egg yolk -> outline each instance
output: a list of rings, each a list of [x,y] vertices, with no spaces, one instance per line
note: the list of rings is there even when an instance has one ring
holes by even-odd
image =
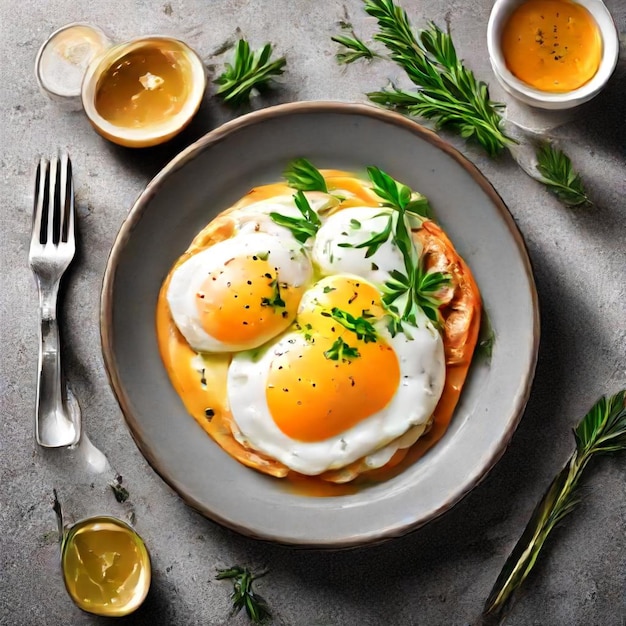
[[[276,357],[271,363],[266,390],[266,398],[273,420],[283,433],[296,440],[310,442],[321,441],[339,435],[363,420],[384,408],[395,395],[400,379],[400,367],[395,351],[379,335],[369,342],[337,321],[331,312],[338,309],[355,317],[375,315],[381,310],[380,296],[375,288],[356,279],[338,278],[321,290],[312,308],[301,312],[297,321],[306,341]]]
[[[283,331],[294,319],[303,288],[291,286],[281,281],[276,268],[271,263],[266,256],[254,255],[233,258],[222,267],[209,273],[195,295],[195,301],[201,325],[207,333],[222,342],[238,344],[254,340],[259,337],[272,337]]]

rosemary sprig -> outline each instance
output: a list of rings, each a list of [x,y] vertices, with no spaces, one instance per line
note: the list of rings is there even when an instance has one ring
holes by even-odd
[[[391,60],[398,64],[417,87],[417,91],[407,91],[394,86],[367,94],[370,100],[376,103],[408,114],[434,120],[436,127],[447,127],[461,135],[464,139],[477,141],[492,158],[505,149],[509,149],[515,158],[512,148],[517,141],[506,133],[502,116],[503,103],[491,101],[487,84],[477,79],[458,57],[450,35],[444,32],[433,23],[415,35],[405,11],[391,0],[364,0],[364,10],[378,21],[378,31],[373,37],[389,50]],[[573,168],[570,159],[561,151],[548,146],[537,153],[539,176],[532,176],[548,187],[567,206],[576,206],[590,202],[580,178]]]
[[[290,162],[283,174],[289,186],[297,190],[304,191],[320,191],[328,194],[326,182],[320,171],[305,158],[299,158]]]
[[[268,306],[274,309],[279,308],[284,308],[286,305],[281,295],[279,282],[277,277],[270,281],[269,286],[273,288],[273,292],[271,297],[264,297],[261,302],[262,306]]]
[[[357,339],[361,340],[365,343],[376,342],[377,336],[375,327],[363,316],[356,317],[345,311],[337,307],[333,307],[330,311],[323,311],[321,315],[331,318],[338,323],[355,334]]]
[[[218,569],[216,578],[217,580],[230,579],[233,583],[233,591],[230,597],[233,605],[232,611],[232,615],[239,613],[243,607],[251,622],[255,624],[263,624],[271,617],[271,613],[265,600],[252,589],[253,581],[263,576],[266,572],[259,574],[252,573],[248,568],[244,568],[240,566],[235,566],[228,569]]]
[[[122,475],[116,474],[115,478],[109,484],[113,492],[115,498],[117,502],[122,503],[128,500],[130,494],[128,490],[122,485],[123,479]]]
[[[343,46],[336,54],[336,59],[339,64],[349,64],[360,59],[366,59],[370,61],[379,56],[377,53],[370,48],[352,31],[351,37],[340,35],[331,37],[331,40]]]
[[[510,608],[522,584],[531,571],[550,533],[575,508],[579,501],[578,487],[585,469],[590,461],[599,455],[626,450],[626,389],[608,398],[601,398],[592,408],[574,430],[576,449],[565,466],[555,478],[534,511],[521,537],[504,565],[486,602],[482,616],[483,624],[499,624]]]
[[[487,85],[481,81],[477,81],[472,71],[466,68],[458,58],[450,36],[431,23],[428,29],[420,31],[418,39],[414,34],[405,11],[391,0],[365,0],[365,11],[378,20],[379,31],[373,38],[384,44],[390,51],[392,60],[402,67],[412,81],[419,89],[404,107],[409,113],[434,120],[438,127],[447,126],[458,132],[466,139],[472,138],[482,145],[490,156],[494,156],[512,141],[502,130],[503,121],[499,111],[504,105],[490,101]],[[369,94],[370,100],[387,105],[390,92],[392,99],[403,93],[392,88],[391,92],[385,91]]]
[[[550,143],[546,142],[537,149],[537,169],[543,178],[543,182],[565,205],[574,207],[590,203],[580,176],[574,169],[570,158],[559,149]]]
[[[332,345],[331,348],[325,351],[324,355],[328,360],[343,361],[360,357],[360,354],[357,348],[349,346],[340,336]]]
[[[270,217],[274,222],[289,229],[296,240],[303,244],[311,237],[315,236],[321,225],[321,221],[318,215],[311,207],[307,199],[302,190],[298,190],[294,197],[294,201],[303,218],[297,218],[286,216],[276,212],[271,212]]]
[[[251,51],[249,44],[245,39],[240,39],[236,47],[232,64],[226,63],[225,70],[214,82],[220,86],[216,92],[225,102],[237,106],[244,104],[249,101],[252,91],[266,87],[273,77],[283,73],[286,60],[283,56],[275,60],[270,60],[273,50],[271,44],[267,44],[257,51]]]

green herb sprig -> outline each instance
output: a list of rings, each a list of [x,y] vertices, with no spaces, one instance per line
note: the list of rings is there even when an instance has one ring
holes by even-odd
[[[253,90],[260,90],[268,86],[273,77],[283,74],[286,63],[285,56],[271,61],[273,49],[271,44],[266,44],[260,49],[256,51],[251,51],[249,43],[244,39],[240,39],[236,46],[232,63],[226,63],[224,72],[214,81],[219,87],[215,93],[227,103],[239,106],[248,102]]]
[[[504,106],[490,100],[487,85],[481,81],[477,81],[472,71],[467,69],[457,56],[451,37],[432,24],[417,37],[414,34],[405,11],[391,0],[365,0],[365,11],[378,21],[379,31],[373,38],[384,44],[391,53],[391,59],[401,66],[419,90],[403,102],[402,107],[412,114],[434,120],[438,127],[449,126],[465,138],[473,138],[481,144],[490,156],[496,155],[512,140],[502,131],[503,122],[499,111]],[[384,91],[367,94],[375,103],[388,104],[388,92],[392,95],[394,106],[399,106],[399,97],[404,97],[405,93],[392,88],[390,92]]]
[[[543,178],[542,182],[565,204],[572,207],[591,204],[583,185],[580,175],[574,170],[571,160],[563,151],[549,143],[545,143],[537,149],[537,169]]]
[[[270,218],[277,224],[286,227],[291,231],[295,239],[303,244],[311,237],[315,236],[321,225],[321,221],[318,215],[311,207],[307,199],[302,190],[298,190],[294,197],[294,201],[303,218],[297,218],[283,215],[276,212],[270,212]]]
[[[359,249],[366,248],[365,258],[369,258],[376,253],[380,246],[387,242],[392,233],[393,221],[391,215],[388,215],[385,227],[380,231],[372,234],[370,238],[359,244],[354,244],[347,242],[337,243],[338,247]]]
[[[502,113],[505,105],[491,100],[486,83],[477,79],[458,57],[451,36],[432,23],[416,35],[405,11],[391,0],[364,0],[364,10],[377,20],[378,31],[373,37],[388,49],[391,60],[401,67],[416,86],[416,92],[393,87],[367,94],[369,99],[378,104],[413,115],[433,120],[438,128],[447,127],[467,140],[473,140],[483,147],[489,156],[495,157],[504,149],[510,149],[517,141],[506,133]],[[570,160],[562,151],[549,147],[537,151],[538,170],[542,176],[532,176],[542,183],[566,205],[573,206],[590,203],[579,175],[574,171]],[[349,51],[358,45],[355,40],[337,41]],[[372,55],[378,54],[370,49]]]
[[[376,330],[372,323],[367,320],[364,316],[355,317],[348,312],[334,306],[330,311],[323,311],[321,315],[331,318],[345,328],[355,334],[357,339],[365,343],[376,342],[377,338]]]
[[[331,348],[324,352],[324,356],[329,360],[342,361],[349,360],[360,357],[360,354],[357,348],[349,346],[340,336],[332,345]]]
[[[499,624],[511,607],[517,592],[533,568],[548,537],[558,524],[573,511],[579,502],[579,485],[585,469],[593,458],[602,455],[626,450],[626,389],[608,398],[603,397],[594,405],[574,430],[576,449],[565,466],[555,478],[534,511],[520,539],[505,563],[486,602],[482,617],[483,624]]]
[[[331,40],[341,45],[342,49],[336,53],[337,62],[341,64],[349,64],[360,59],[372,60],[379,55],[368,47],[353,31],[351,37],[340,35],[331,37]]]
[[[399,318],[394,320],[392,315],[392,326],[389,330],[394,334],[403,327],[398,322],[402,320],[416,327],[420,307],[432,322],[439,325],[440,319],[438,293],[443,286],[449,284],[451,278],[448,274],[440,272],[430,272],[426,270],[423,258],[419,260],[406,220],[406,214],[411,212],[414,207],[412,190],[376,167],[369,167],[367,171],[373,186],[374,192],[384,201],[385,205],[394,209],[393,220],[393,240],[403,256],[405,272],[394,270],[390,273],[390,280],[385,283],[384,305]],[[407,296],[404,306],[401,311],[397,305],[397,300],[402,296]]]
[[[268,572],[263,572],[259,574],[252,573],[248,568],[244,568],[240,566],[235,566],[228,569],[218,569],[216,578],[217,580],[230,579],[233,583],[233,591],[230,597],[233,605],[232,611],[232,615],[239,613],[243,607],[251,622],[255,624],[264,624],[271,617],[271,613],[265,600],[253,590],[252,585],[255,580],[265,575]]]
[[[297,190],[304,191],[318,191],[328,193],[328,189],[324,178],[320,171],[305,158],[299,158],[290,162],[283,174],[289,186]]]
[[[270,281],[269,285],[273,290],[272,296],[262,298],[262,306],[268,306],[274,308],[284,308],[286,305],[281,295],[279,282],[277,277]]]

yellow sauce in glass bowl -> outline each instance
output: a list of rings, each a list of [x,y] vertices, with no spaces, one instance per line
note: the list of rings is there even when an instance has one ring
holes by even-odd
[[[175,48],[166,46],[158,47],[147,45],[131,51],[116,62],[103,73],[98,82],[95,97],[95,107],[102,117],[113,124],[128,127],[140,127],[163,122],[181,112],[188,92],[189,64],[183,53]]]
[[[65,585],[70,596],[79,608],[90,613],[106,616],[122,616],[127,615],[139,607],[147,595],[151,580],[151,568],[149,555],[141,538],[131,527],[116,518],[103,516],[86,519],[75,524],[67,531],[62,544],[62,566]]]
[[[577,89],[591,80],[598,70],[602,56],[602,39],[598,25],[585,7],[569,0],[527,0],[513,11],[503,30],[501,42],[505,63],[513,75],[530,86],[542,91],[560,93]]]
[[[200,106],[206,86],[206,68],[197,54],[183,42],[170,38],[157,36],[138,39],[115,46],[105,52],[88,67],[82,85],[81,95],[84,111],[97,132],[114,143],[129,147],[149,147],[168,141],[188,125]]]

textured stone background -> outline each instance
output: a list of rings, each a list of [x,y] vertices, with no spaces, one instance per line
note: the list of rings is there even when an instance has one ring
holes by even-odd
[[[46,2],[0,0],[0,199],[0,336],[1,340],[0,501],[0,623],[13,626],[105,624],[104,620],[80,612],[66,596],[59,570],[50,495],[54,486],[75,516],[95,510],[125,515],[131,507],[116,504],[102,477],[89,476],[71,454],[48,453],[36,448],[33,437],[38,320],[35,286],[27,264],[34,157],[66,147],[74,158],[81,246],[66,285],[61,307],[67,373],[82,404],[85,426],[93,442],[105,452],[129,488],[139,530],[152,552],[155,579],[148,599],[139,612],[119,623],[173,626],[245,624],[245,617],[230,618],[227,585],[212,581],[215,567],[243,563],[272,569],[257,587],[275,609],[275,623],[295,626],[464,625],[474,620],[506,557],[521,532],[535,504],[572,449],[571,428],[599,396],[626,386],[626,67],[623,58],[609,86],[593,102],[565,117],[546,116],[513,104],[509,115],[539,128],[565,121],[555,132],[582,171],[596,207],[568,211],[505,156],[495,163],[454,136],[444,135],[480,167],[505,200],[526,239],[534,265],[542,315],[542,336],[537,374],[527,411],[508,451],[485,481],[447,515],[412,535],[378,547],[339,553],[302,552],[258,543],[217,527],[187,508],[150,469],[132,442],[107,382],[101,357],[98,324],[100,286],[108,252],[128,209],[150,178],[182,147],[234,115],[208,97],[195,123],[170,146],[134,153],[111,145],[92,132],[82,112],[68,113],[47,101],[34,84],[33,63],[38,47],[52,30],[72,20],[98,24],[118,40],[157,32],[185,39],[218,71],[224,59],[211,54],[239,28],[255,47],[269,40],[289,59],[282,86],[257,106],[302,99],[365,100],[364,95],[400,73],[385,63],[343,69],[336,65],[331,39],[346,11],[358,32],[366,34],[374,28],[357,1],[218,0],[124,1],[59,0]],[[594,464],[583,487],[581,507],[557,532],[529,580],[508,622],[512,626],[620,626],[626,621],[626,454]],[[492,83],[492,97],[505,100],[490,71],[485,42],[489,0],[404,0],[415,25],[432,19],[451,28],[458,50],[478,75]],[[621,32],[626,31],[626,2],[606,0]]]

